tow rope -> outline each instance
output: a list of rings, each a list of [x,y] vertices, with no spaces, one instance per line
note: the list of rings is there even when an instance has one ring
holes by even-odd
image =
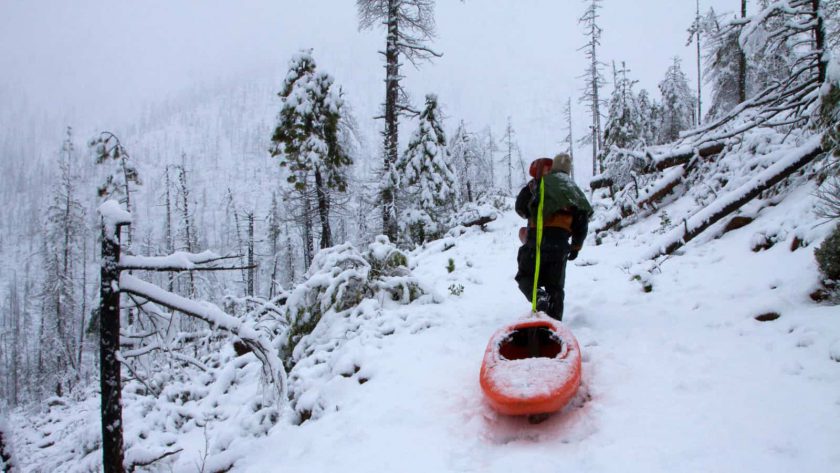
[[[537,314],[537,303],[538,285],[541,261],[541,247],[543,232],[543,219],[544,197],[544,179],[540,175],[539,200],[536,227],[536,256],[533,287],[532,298],[532,313]]]

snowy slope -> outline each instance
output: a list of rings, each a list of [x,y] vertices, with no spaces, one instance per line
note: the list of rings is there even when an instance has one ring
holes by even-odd
[[[519,219],[508,211],[485,232],[472,228],[464,235],[432,243],[412,255],[413,274],[443,303],[386,304],[358,320],[357,337],[337,342],[326,363],[309,366],[315,376],[305,395],[308,404],[321,406],[317,415],[297,426],[289,414],[271,428],[259,406],[258,364],[250,355],[233,359],[229,345],[219,355],[228,366],[206,388],[172,385],[164,396],[176,399],[187,388],[213,402],[199,399],[167,404],[131,394],[126,395],[126,424],[133,458],[158,456],[154,441],[168,441],[184,450],[146,471],[195,472],[204,463],[209,471],[261,472],[388,471],[411,472],[610,471],[836,472],[840,451],[840,309],[813,304],[807,297],[818,281],[812,254],[825,227],[812,224],[812,187],[794,190],[781,204],[759,210],[756,222],[716,239],[699,238],[685,247],[683,255],[669,258],[648,277],[654,291],[647,293],[630,277],[627,262],[638,261],[654,241],[655,217],[607,238],[601,246],[588,246],[568,269],[566,322],[576,335],[583,351],[583,388],[569,409],[539,425],[495,414],[484,402],[477,378],[485,345],[495,329],[525,314],[529,307],[513,281]],[[16,450],[25,471],[96,471],[96,397],[74,406],[58,407],[15,435]],[[779,243],[766,251],[750,251],[757,234],[774,233]],[[810,237],[810,245],[791,252],[790,244],[795,235]],[[66,451],[80,441],[87,456],[83,462]],[[782,317],[763,323],[753,317],[773,311]],[[451,285],[463,285],[463,295],[450,294]],[[456,268],[451,274],[446,269],[450,257]],[[208,429],[199,424],[212,415]]]
[[[756,224],[781,221],[811,201],[805,188],[751,225],[701,246],[689,245],[686,256],[669,259],[654,278],[654,292],[644,293],[620,266],[647,248],[651,239],[627,230],[621,240],[608,240],[600,247],[587,247],[568,272],[566,321],[578,337],[584,354],[584,391],[575,406],[539,425],[496,415],[484,403],[478,382],[481,355],[493,330],[527,312],[528,306],[514,284],[517,219],[512,213],[490,225],[488,233],[473,232],[456,240],[454,248],[442,253],[443,243],[417,253],[415,274],[446,294],[451,283],[463,284],[463,296],[447,295],[444,304],[408,307],[408,317],[423,316],[435,321],[432,327],[419,333],[396,333],[363,362],[373,374],[366,384],[334,393],[336,410],[299,426],[278,426],[236,464],[235,472],[399,471],[404,472],[453,471],[764,471],[835,471],[840,459],[840,365],[835,358],[840,344],[840,309],[813,305],[807,297],[817,280],[812,254],[815,244],[792,253],[785,243],[755,254],[749,250]],[[759,323],[752,317],[770,311],[780,312],[779,320]],[[457,269],[449,275],[445,268],[450,257]]]

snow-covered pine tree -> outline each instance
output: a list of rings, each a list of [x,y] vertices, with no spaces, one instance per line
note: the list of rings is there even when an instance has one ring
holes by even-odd
[[[677,140],[681,131],[688,129],[694,125],[696,113],[694,93],[689,87],[686,76],[681,69],[681,61],[678,57],[674,57],[673,62],[666,72],[664,79],[660,82],[659,87],[662,98],[662,104],[661,119],[659,127],[661,135],[659,142],[669,142]]]
[[[103,202],[110,199],[117,200],[124,205],[127,211],[135,215],[132,199],[132,185],[137,186],[142,185],[142,180],[128,152],[117,136],[110,132],[104,130],[100,135],[89,142],[89,146],[93,149],[96,159],[96,164],[109,166],[104,182],[98,188],[98,195]],[[130,226],[126,236],[126,246],[130,247],[132,243],[132,231]]]
[[[647,90],[643,89],[639,92],[637,99],[641,119],[640,134],[640,139],[644,147],[659,144],[658,137],[660,136],[659,129],[659,125],[661,113],[661,106],[656,100],[651,98]]]
[[[811,123],[823,128],[827,123],[818,124],[823,97],[830,97],[831,93],[817,93],[825,85],[827,90],[835,87],[827,80],[831,53],[827,46],[833,33],[828,28],[827,15],[837,7],[837,0],[792,0],[784,2],[762,1],[756,14],[737,20],[741,30],[738,40],[748,59],[746,102],[687,135],[693,138],[699,136],[719,140],[744,133],[758,126],[770,128],[789,127]],[[733,122],[738,122],[736,130],[727,130]]]
[[[516,138],[516,133],[513,127],[511,117],[508,117],[504,134],[501,140],[501,149],[503,153],[502,160],[506,167],[506,182],[508,194],[512,196],[518,190],[514,188],[514,184],[520,182],[524,183],[526,179],[525,168],[518,142]]]
[[[741,34],[745,32],[745,19],[739,19],[732,22],[735,26],[730,28],[737,30],[739,46],[747,49],[745,79],[745,99],[783,82],[795,69],[794,63],[799,52],[794,50],[794,46],[798,40],[788,41],[794,37],[782,38],[778,36],[791,34],[789,20],[800,23],[804,18],[795,19],[797,14],[788,15],[772,10],[770,3],[765,1],[759,15],[767,11],[770,15],[761,23],[753,25],[749,34],[751,40],[742,42]],[[762,42],[761,38],[770,39]],[[800,26],[793,29],[800,30]],[[807,40],[813,41],[813,37]]]
[[[465,197],[469,203],[476,201],[480,194],[486,192],[486,182],[483,164],[480,160],[481,156],[480,144],[473,133],[468,131],[462,119],[450,140],[448,148],[460,187],[459,194]]]
[[[86,237],[85,210],[77,198],[76,185],[77,178],[73,169],[75,154],[71,129],[68,127],[59,158],[59,176],[51,197],[51,202],[45,213],[43,251],[45,265],[41,291],[41,315],[39,329],[39,385],[43,392],[49,391],[60,396],[66,388],[72,388],[79,376],[76,334],[80,332],[79,327],[81,323],[79,271],[83,269],[78,262],[83,261],[82,250],[82,240]]]
[[[706,43],[705,66],[706,82],[712,85],[712,100],[707,112],[708,119],[715,118],[732,109],[746,98],[746,85],[745,72],[740,67],[746,67],[744,55],[738,40],[740,33],[739,23],[733,22],[721,24],[712,8],[706,16],[706,22],[708,26],[709,39]]]
[[[434,0],[356,0],[360,29],[371,29],[384,25],[386,29],[386,46],[384,51],[386,76],[385,83],[385,97],[383,116],[385,123],[383,134],[384,139],[383,174],[381,193],[381,204],[383,233],[394,241],[397,235],[397,209],[395,204],[396,178],[393,174],[394,166],[398,159],[398,129],[399,117],[407,112],[416,115],[407,103],[407,96],[400,84],[400,56],[404,57],[417,67],[419,63],[442,55],[430,49],[427,45],[433,39],[435,30],[434,11]]]
[[[695,17],[687,32],[689,35],[685,46],[690,46],[693,42],[696,47],[696,63],[697,83],[696,108],[697,126],[702,122],[702,96],[703,70],[701,65],[702,61],[703,38],[709,36],[709,25],[707,22],[708,16],[701,16],[700,9],[700,0],[696,0],[696,10]]]
[[[450,153],[443,128],[437,97],[430,93],[426,98],[425,106],[419,118],[418,128],[413,134],[406,151],[396,164],[396,168],[401,179],[400,191],[406,202],[406,206],[401,225],[415,244],[437,238],[446,230],[443,226],[455,209],[458,198],[458,190],[456,176],[452,169]]]
[[[638,81],[628,78],[628,69],[623,61],[620,69],[615,70],[614,88],[609,101],[609,109],[604,134],[604,149],[608,151],[613,147],[627,149],[633,149],[638,148],[641,142],[642,130],[642,117],[636,94],[632,89]]]
[[[341,138],[341,123],[346,113],[341,89],[334,86],[334,80],[329,74],[317,71],[315,62],[310,51],[303,51],[290,60],[289,71],[279,95],[283,103],[272,139],[271,155],[279,157],[280,165],[288,169],[287,182],[303,197],[304,217],[308,216],[311,203],[308,190],[314,190],[321,227],[321,248],[332,246],[332,233],[330,223],[330,206],[333,192],[345,192],[347,187],[347,168],[353,164],[345,143]]]
[[[602,140],[601,117],[601,110],[602,100],[600,96],[600,90],[605,82],[601,72],[603,64],[598,58],[598,49],[600,45],[602,29],[598,25],[597,19],[601,17],[597,12],[602,8],[601,4],[602,0],[583,0],[587,5],[585,12],[578,20],[580,24],[584,25],[584,32],[588,42],[580,49],[584,50],[588,63],[585,73],[581,77],[587,81],[579,102],[589,107],[592,123],[590,127],[591,133],[581,138],[581,144],[592,144],[592,171],[593,175],[603,171],[603,162],[601,162],[600,169],[595,166],[603,146]]]
[[[268,265],[261,265],[261,269],[267,282],[264,287],[268,287],[267,296],[269,300],[275,297],[278,288],[282,286],[281,278],[282,258],[281,248],[283,235],[280,203],[276,192],[272,192],[271,204],[266,219],[266,249]]]
[[[0,346],[3,350],[0,356],[5,376],[3,389],[0,393],[0,397],[13,407],[17,405],[20,399],[23,370],[23,349],[24,351],[22,332],[22,313],[20,299],[17,284],[17,274],[13,271],[7,290],[7,295],[0,318]]]
[[[614,69],[614,89],[610,99],[608,116],[604,133],[604,171],[612,178],[613,185],[622,186],[631,179],[631,172],[636,164],[636,157],[632,154],[625,151],[639,149],[643,144],[643,119],[637,98],[633,88],[637,81],[632,80],[626,75],[629,71],[623,61],[620,69]]]
[[[486,170],[488,190],[495,193],[497,189],[498,174],[497,169],[497,163],[496,154],[500,151],[496,142],[491,128],[487,126],[478,134],[480,143],[481,156],[481,160],[484,164]]]

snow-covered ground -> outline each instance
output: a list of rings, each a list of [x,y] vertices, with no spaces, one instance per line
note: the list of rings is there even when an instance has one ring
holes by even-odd
[[[780,223],[810,203],[805,191],[766,211],[757,222],[712,241],[690,243],[684,256],[670,258],[652,275],[653,292],[645,293],[623,268],[652,244],[649,237],[636,237],[632,228],[598,246],[588,246],[568,269],[566,323],[575,332],[583,351],[583,388],[576,405],[538,425],[495,414],[484,402],[477,378],[484,349],[493,331],[527,313],[529,306],[514,284],[518,221],[511,211],[482,233],[477,229],[455,240],[455,247],[444,252],[440,242],[414,255],[415,274],[445,296],[444,304],[411,306],[399,310],[434,321],[426,331],[394,333],[363,361],[371,379],[363,384],[331,392],[336,409],[299,426],[278,426],[237,462],[234,471],[251,472],[397,471],[530,472],[688,471],[721,472],[828,472],[840,469],[840,308],[814,305],[807,297],[818,281],[811,246],[791,252],[790,237],[766,251],[751,252],[751,242],[761,222]],[[782,317],[763,323],[753,317],[774,310]],[[450,295],[451,284],[463,284],[463,295]],[[448,258],[455,262],[455,272],[447,273]]]
[[[813,189],[807,186],[793,191],[782,203],[757,210],[754,223],[715,239],[716,226],[644,275],[652,293],[631,276],[656,238],[658,219],[650,218],[605,239],[601,246],[588,245],[568,268],[566,323],[576,335],[583,353],[583,387],[568,409],[538,425],[494,413],[485,402],[479,384],[479,370],[486,343],[496,329],[527,314],[530,307],[513,282],[519,218],[507,211],[484,232],[474,227],[463,235],[433,243],[410,256],[414,276],[438,295],[405,306],[384,301],[380,310],[372,302],[354,318],[338,317],[329,333],[330,352],[300,365],[298,405],[317,412],[300,426],[282,417],[274,427],[265,421],[272,410],[260,405],[259,366],[251,354],[237,358],[228,346],[218,356],[228,366],[215,375],[168,387],[160,399],[186,397],[171,404],[132,394],[134,387],[125,388],[128,458],[154,458],[171,445],[184,450],[152,467],[150,471],[323,472],[337,470],[359,472],[629,472],[689,471],[706,472],[838,472],[840,452],[840,307],[814,304],[808,297],[819,281],[812,253],[825,229],[810,216]],[[53,410],[16,434],[18,460],[26,471],[97,471],[97,397]],[[778,242],[768,250],[751,251],[757,240]],[[773,311],[780,318],[762,323],[754,317]],[[793,238],[804,240],[809,245],[791,252]]]

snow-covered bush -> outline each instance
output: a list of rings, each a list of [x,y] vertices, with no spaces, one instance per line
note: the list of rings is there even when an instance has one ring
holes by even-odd
[[[289,324],[282,346],[282,355],[287,367],[291,368],[300,356],[295,351],[302,338],[310,334],[326,314],[348,312],[360,305],[363,300],[372,299],[380,301],[391,300],[405,305],[426,294],[419,282],[409,273],[407,256],[393,245],[385,236],[378,236],[363,254],[349,242],[322,250],[315,257],[304,281],[291,292],[286,303],[286,314]]]
[[[825,278],[832,281],[840,281],[840,225],[839,223],[823,242],[815,251],[815,255],[820,271]]]
[[[408,208],[402,215],[399,225],[401,234],[409,241],[405,242],[410,245],[411,243],[418,244],[440,238],[443,225],[437,223],[425,210],[413,208]]]
[[[474,202],[469,202],[464,205],[448,220],[446,234],[459,234],[463,232],[457,230],[464,227],[473,226],[481,222],[488,222],[497,219],[500,213],[511,210],[512,206],[507,198],[496,195],[489,194],[481,197]]]
[[[137,379],[128,379],[123,388],[123,416],[126,465],[134,472],[195,472],[197,464],[205,463],[207,471],[227,471],[243,456],[253,438],[264,436],[282,417],[281,407],[269,402],[272,396],[265,396],[265,386],[258,381],[262,375],[262,365],[254,354],[237,355],[228,342],[215,352],[199,358],[202,368],[193,367],[184,369],[173,375],[163,369],[146,383],[161,386],[159,393],[150,393],[145,384]],[[14,423],[25,428],[16,436],[15,457],[25,458],[27,471],[74,472],[102,472],[100,401],[95,387],[90,387],[84,399],[78,402],[66,402],[60,398],[53,398],[44,411],[37,413],[18,411]]]
[[[315,258],[305,281],[290,293],[286,306],[290,324],[284,337],[280,340],[283,358],[289,369],[289,389],[293,408],[301,421],[318,417],[336,407],[330,395],[346,383],[363,384],[372,376],[365,367],[365,353],[379,345],[383,338],[402,329],[417,331],[432,325],[425,315],[414,318],[392,311],[382,311],[389,305],[404,305],[418,300],[432,302],[436,299],[411,275],[408,266],[408,257],[383,236],[379,236],[363,253],[348,243],[322,250]]]

